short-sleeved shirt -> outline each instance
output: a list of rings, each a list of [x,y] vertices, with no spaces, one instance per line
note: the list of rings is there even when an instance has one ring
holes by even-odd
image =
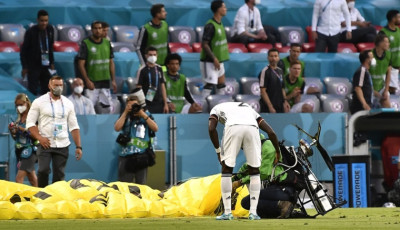
[[[283,87],[284,89],[283,78],[283,71],[278,66],[277,68],[273,70],[268,66],[267,65],[260,73],[258,77],[259,79],[260,84],[260,88],[266,88],[267,93],[270,100],[273,106],[277,112],[283,112],[283,105],[284,99],[282,91]],[[268,106],[266,104],[262,98],[260,99],[261,107],[261,111],[264,112],[269,112]]]
[[[363,110],[363,107],[355,91],[355,87],[361,87],[365,100],[371,107],[372,103],[372,95],[373,91],[372,80],[371,76],[369,72],[365,67],[362,66],[357,69],[353,76],[353,98],[351,108],[351,113],[353,114],[358,111]]]
[[[240,102],[225,102],[217,105],[213,107],[210,113],[210,116],[213,115],[217,116],[219,122],[225,125],[225,127],[229,126],[238,125],[246,125],[259,127],[258,126],[257,120],[260,116],[251,106],[246,103]]]

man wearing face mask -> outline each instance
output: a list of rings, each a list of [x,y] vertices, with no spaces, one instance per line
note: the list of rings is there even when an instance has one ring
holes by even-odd
[[[91,100],[86,97],[82,95],[84,85],[82,79],[78,78],[75,78],[72,83],[72,88],[73,92],[68,98],[74,105],[75,111],[77,115],[96,114]]]
[[[157,58],[157,49],[151,46],[146,49],[146,65],[143,66],[138,70],[137,75],[138,82],[137,83],[137,88],[142,88],[143,92],[145,96],[147,108],[151,113],[169,113],[169,108],[167,102],[167,96],[166,92],[165,81],[162,69],[160,65],[156,64]]]
[[[340,42],[347,42],[356,44],[362,42],[374,42],[374,40],[376,36],[376,30],[372,25],[371,27],[371,22],[365,21],[364,17],[361,15],[357,8],[355,8],[355,0],[347,0],[347,4],[348,6],[351,19],[352,38],[349,40],[346,39],[346,24],[344,16],[342,16],[341,25],[342,26],[341,33]]]
[[[362,110],[370,110],[372,105],[372,96],[373,92],[372,79],[370,73],[368,71],[371,65],[371,60],[373,59],[373,55],[370,50],[366,50],[359,53],[359,58],[361,65],[356,71],[353,76],[353,99],[351,103],[350,108],[351,114],[355,113]]]
[[[265,32],[262,23],[259,9],[256,6],[256,4],[259,4],[261,0],[245,0],[245,4],[239,8],[235,17],[234,22],[232,42],[242,43],[247,45],[249,43],[254,43],[267,42],[268,37]]]
[[[112,113],[114,108],[113,107],[110,88],[110,80],[113,91],[116,93],[117,89],[115,78],[115,67],[113,59],[114,57],[110,41],[103,38],[103,33],[102,22],[98,21],[94,21],[91,26],[92,35],[82,41],[78,55],[78,64],[79,70],[86,85],[85,95],[91,100],[94,106],[100,106],[104,108],[109,108],[109,112]]]
[[[70,132],[76,147],[75,152],[76,160],[80,160],[82,156],[82,150],[79,127],[75,113],[73,103],[67,98],[61,95],[63,88],[63,79],[59,76],[53,76],[49,81],[48,87],[50,92],[43,95],[33,101],[32,106],[28,113],[26,124],[26,129],[28,129],[32,137],[40,142],[37,152],[39,166],[38,171],[38,186],[43,187],[47,186],[49,181],[50,167],[51,162],[53,175],[52,182],[64,180],[65,176],[65,169],[69,154],[69,146],[71,143],[69,139],[68,131]]]

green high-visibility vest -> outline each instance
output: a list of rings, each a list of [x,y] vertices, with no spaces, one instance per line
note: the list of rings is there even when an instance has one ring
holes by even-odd
[[[301,88],[303,84],[304,80],[303,78],[299,76],[294,84],[291,84],[288,79],[289,77],[288,75],[284,77],[285,89],[286,95],[290,94],[294,89],[296,87]],[[294,102],[294,98],[293,98],[288,101],[291,106],[293,106]]]
[[[391,60],[392,62],[392,66],[399,68],[400,66],[400,28],[397,28],[396,26],[396,31],[393,32],[385,27],[380,30],[383,32],[388,36],[390,43],[390,50],[392,58]]]
[[[391,57],[391,53],[389,51],[385,51],[384,53],[384,57],[383,59],[379,59],[376,54],[376,50],[374,48],[373,51],[373,55],[376,60],[376,65],[374,66],[371,65],[369,71],[371,75],[374,90],[379,92],[385,86],[385,82],[387,70],[390,64]]]
[[[282,59],[282,60],[284,64],[284,68],[283,70],[284,72],[283,76],[284,76],[288,75],[290,71],[290,67],[289,56]],[[299,61],[301,64],[301,70],[300,77],[304,77],[304,72],[305,66],[304,62],[299,60]]]
[[[167,72],[164,72],[166,87],[167,96],[171,102],[175,105],[175,112],[177,113],[181,113],[185,101],[184,92],[184,88],[186,80],[186,78],[183,74],[179,74],[179,79],[175,80],[171,79]]]
[[[87,38],[82,41],[87,45],[88,53],[86,63],[86,68],[88,76],[91,81],[97,81],[108,80],[111,78],[110,73],[110,56],[111,50],[110,41],[102,38],[102,42],[99,44],[94,43]]]
[[[214,27],[215,31],[214,35],[211,41],[211,49],[216,58],[220,61],[218,62],[223,62],[229,60],[229,53],[227,41],[224,27],[222,23],[222,21],[219,25],[215,20],[210,19],[206,24],[207,24],[211,23]],[[206,56],[206,53],[202,49],[200,56],[200,60],[205,60]]]
[[[156,48],[157,50],[157,61],[156,63],[162,66],[164,65],[165,59],[168,53],[168,26],[167,22],[163,21],[161,21],[161,26],[160,28],[156,28],[152,26],[151,26],[150,22],[145,24],[144,26],[147,31],[148,34],[147,39],[147,47],[152,46]]]

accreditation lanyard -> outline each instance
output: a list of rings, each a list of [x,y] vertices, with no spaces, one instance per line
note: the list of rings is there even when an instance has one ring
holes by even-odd
[[[254,17],[255,19],[255,11],[253,10],[252,12],[249,8],[248,14],[249,13],[249,24],[250,28],[254,28],[255,24]],[[251,21],[251,17],[250,16],[251,16],[251,11],[252,13],[252,15],[253,17]]]
[[[52,115],[54,123],[55,121],[55,113],[54,106],[52,102],[52,99],[49,92],[49,96],[52,109]],[[62,106],[62,118],[64,118],[65,112],[65,110],[63,102],[61,96],[60,98]]]
[[[39,40],[41,51],[42,53],[46,53],[46,51],[49,52],[49,44],[48,40],[47,31],[45,31],[46,39],[46,50],[43,49],[43,48],[42,40],[39,32]]]
[[[155,87],[157,90],[158,86],[158,70],[156,65],[155,70],[155,74],[156,76],[155,75],[156,82]],[[148,73],[149,83],[149,87],[150,89],[152,85],[151,76],[151,68],[148,68]]]
[[[281,75],[278,74],[274,69],[270,68],[273,72],[279,79],[281,82],[281,84],[283,80]]]

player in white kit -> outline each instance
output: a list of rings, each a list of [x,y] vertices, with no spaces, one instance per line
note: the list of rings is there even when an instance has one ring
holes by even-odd
[[[261,164],[261,142],[259,132],[259,128],[267,133],[276,150],[276,156],[279,160],[280,154],[278,139],[274,131],[262,117],[246,103],[240,102],[226,102],[217,105],[211,110],[209,120],[209,132],[210,138],[214,146],[220,162],[222,166],[221,187],[222,197],[225,211],[222,215],[217,217],[217,220],[232,220],[233,216],[231,212],[232,174],[236,161],[236,157],[242,147],[249,167],[250,181],[249,191],[250,195],[250,209],[249,220],[256,220],[260,219],[256,211],[261,187],[260,174],[259,168]],[[220,148],[218,133],[216,129],[219,120],[225,126],[223,136],[221,141],[222,149]]]

